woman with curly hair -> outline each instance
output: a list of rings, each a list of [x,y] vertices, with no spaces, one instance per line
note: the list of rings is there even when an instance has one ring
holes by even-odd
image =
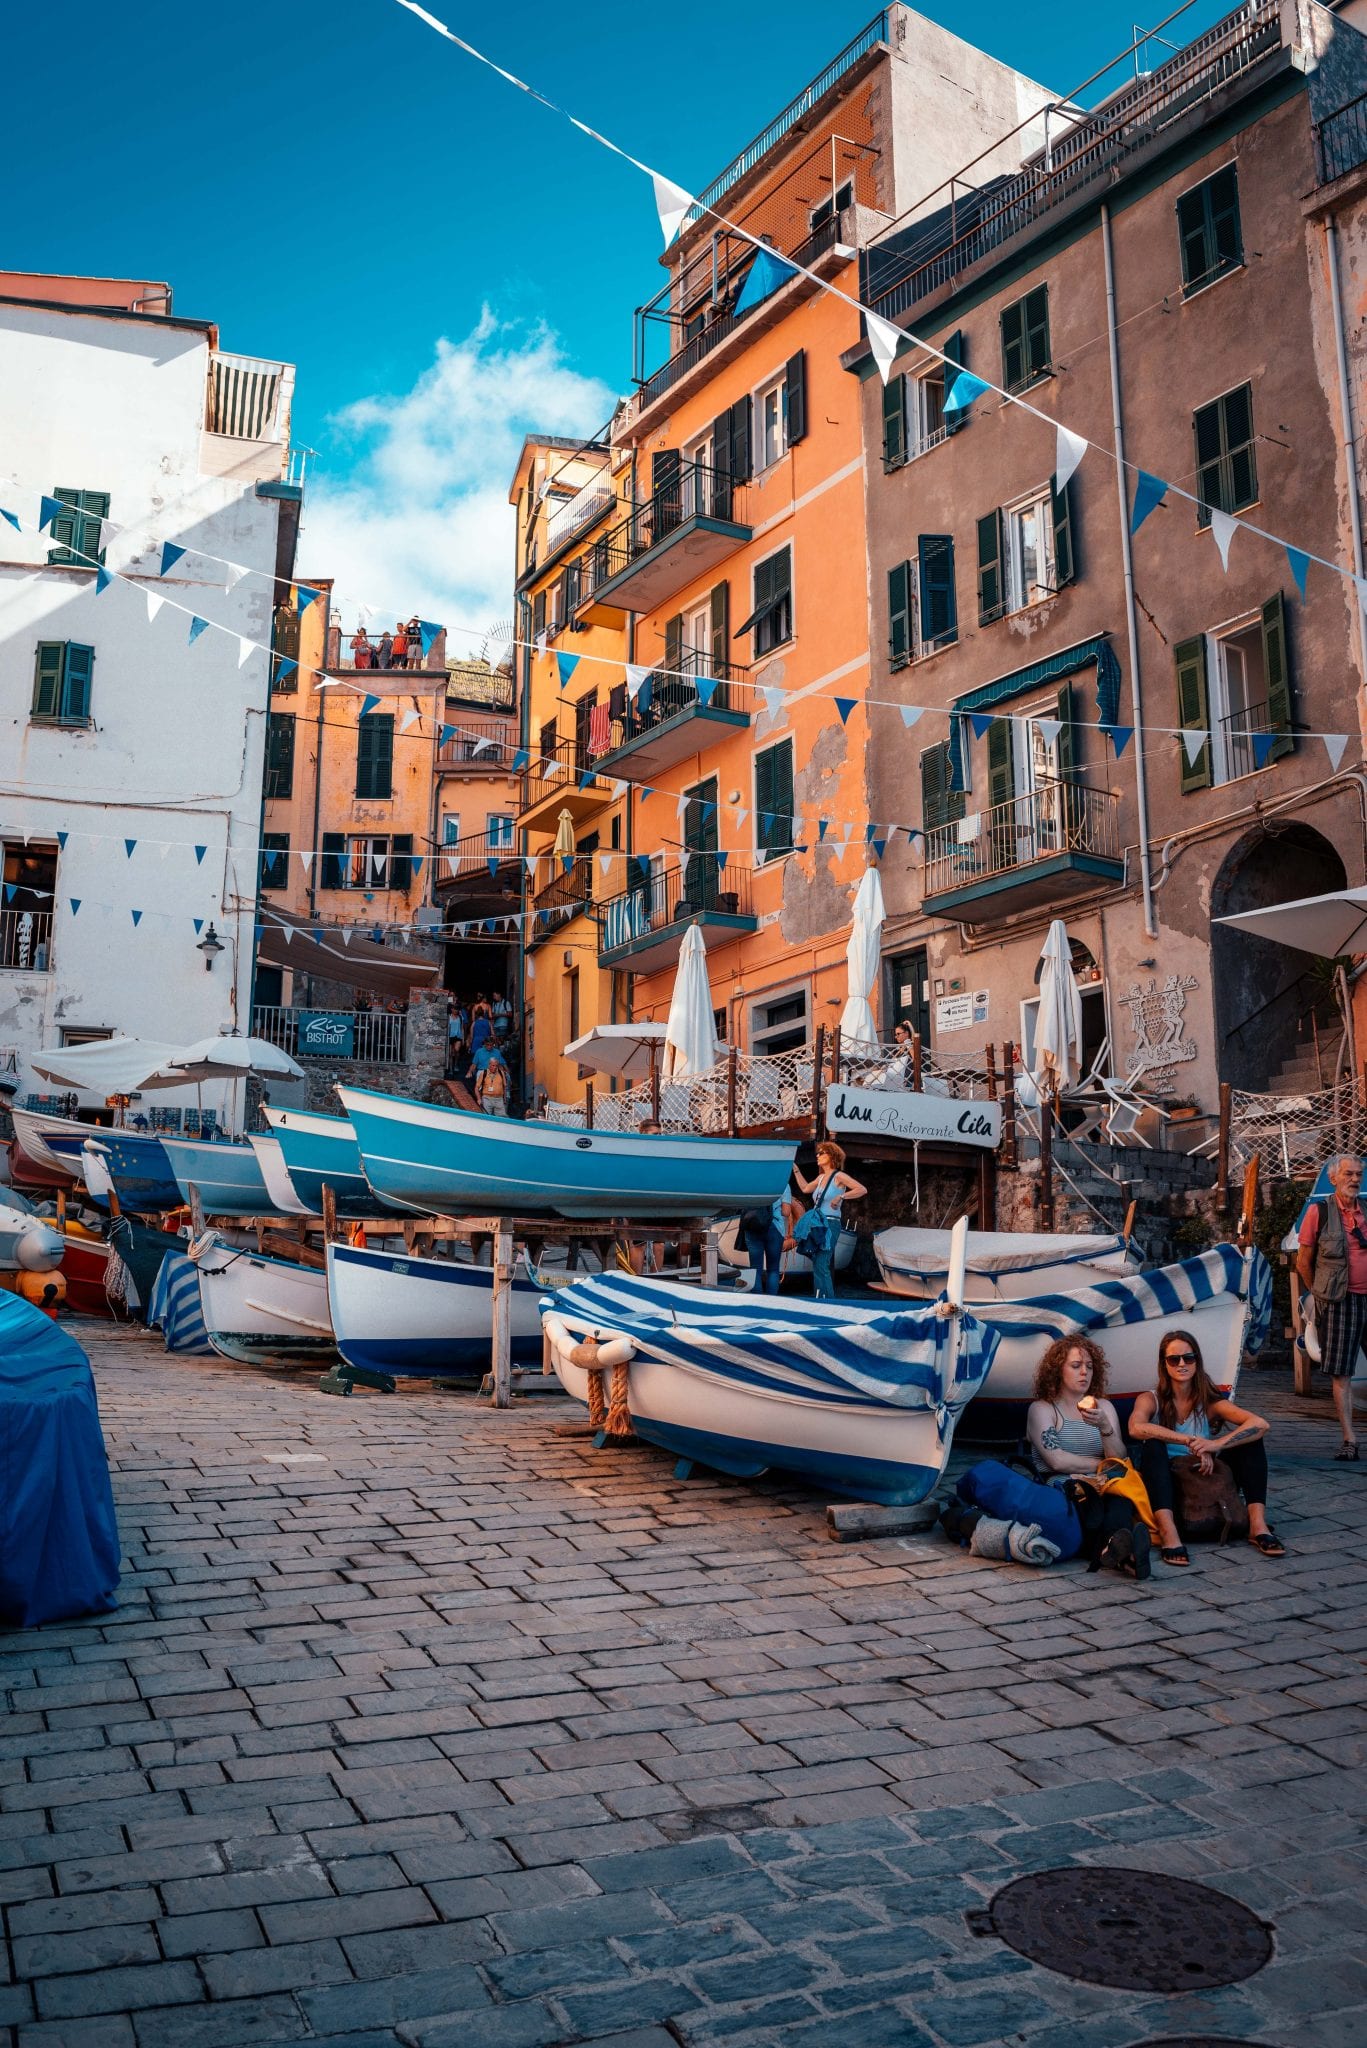
[[[1094,1475],[1100,1458],[1127,1456],[1118,1415],[1105,1397],[1107,1361],[1096,1342],[1080,1334],[1057,1339],[1045,1352],[1037,1368],[1033,1400],[1027,1417],[1027,1429],[1036,1464],[1048,1475]]]

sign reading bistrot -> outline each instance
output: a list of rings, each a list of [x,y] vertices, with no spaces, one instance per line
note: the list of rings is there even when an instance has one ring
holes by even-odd
[[[1001,1108],[999,1102],[958,1099],[916,1092],[834,1086],[828,1092],[825,1117],[830,1130],[916,1142],[949,1142],[993,1149],[1001,1141]]]
[[[297,1048],[300,1057],[353,1058],[354,1038],[354,1018],[351,1013],[334,1011],[300,1010],[299,1014]]]

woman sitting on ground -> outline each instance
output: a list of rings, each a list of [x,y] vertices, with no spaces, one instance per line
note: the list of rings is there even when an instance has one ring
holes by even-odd
[[[1075,1335],[1057,1339],[1046,1351],[1037,1368],[1033,1400],[1027,1416],[1027,1430],[1036,1464],[1047,1478],[1062,1480],[1072,1476],[1094,1477],[1100,1460],[1107,1457],[1127,1458],[1117,1411],[1105,1397],[1106,1363],[1101,1347],[1087,1337]]]
[[[1231,1402],[1207,1375],[1196,1338],[1181,1329],[1166,1331],[1160,1341],[1156,1391],[1139,1394],[1128,1431],[1138,1446],[1137,1466],[1147,1489],[1158,1527],[1163,1562],[1177,1568],[1191,1563],[1175,1518],[1171,1461],[1190,1455],[1201,1473],[1210,1474],[1217,1456],[1225,1462],[1248,1508],[1250,1542],[1267,1558],[1285,1556],[1285,1549],[1267,1522],[1268,1461],[1262,1440],[1269,1428],[1268,1422]]]

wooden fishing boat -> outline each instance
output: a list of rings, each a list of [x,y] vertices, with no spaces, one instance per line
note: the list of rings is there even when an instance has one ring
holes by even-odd
[[[186,1248],[198,1268],[202,1316],[213,1349],[233,1361],[254,1365],[329,1365],[338,1354],[328,1304],[327,1274],[323,1266],[295,1263],[232,1243],[212,1228]]]
[[[77,1313],[108,1318],[116,1314],[106,1290],[110,1247],[107,1241],[74,1229],[69,1224],[64,1237],[64,1250],[61,1268],[66,1287],[66,1304]]]
[[[322,1187],[331,1187],[339,1217],[365,1220],[386,1213],[386,1205],[378,1199],[364,1175],[356,1131],[348,1119],[295,1109],[275,1109],[266,1105],[265,1114],[280,1148],[284,1165],[295,1194],[312,1214],[322,1214]]]
[[[182,1198],[160,1134],[90,1124],[41,1112],[13,1110],[17,1138],[25,1155],[39,1167],[51,1167],[62,1182],[83,1183],[81,1156],[88,1141],[99,1145],[101,1161],[113,1182],[123,1207],[139,1213],[152,1213],[179,1206]],[[106,1198],[92,1192],[91,1199],[101,1208],[107,1207]]]
[[[1075,1235],[969,1231],[964,1296],[970,1301],[1027,1299],[1046,1292],[1067,1291],[1139,1270],[1139,1260],[1129,1240],[1121,1235]],[[893,1294],[933,1300],[943,1293],[949,1260],[950,1231],[899,1227],[876,1234],[872,1242],[884,1284]]]
[[[394,1376],[480,1378],[491,1366],[493,1270],[455,1258],[415,1257],[408,1254],[329,1242],[327,1249],[327,1290],[337,1348],[348,1365]],[[531,1278],[515,1274],[511,1290],[511,1356],[513,1364],[536,1365],[542,1357],[541,1304],[546,1289]]]
[[[185,1139],[167,1136],[162,1139],[176,1184],[178,1202],[189,1202],[191,1187],[197,1189],[205,1216],[266,1216],[275,1212],[256,1155],[247,1142]]]
[[[338,1094],[355,1129],[366,1181],[392,1209],[444,1215],[557,1214],[571,1219],[618,1218],[649,1220],[710,1216],[726,1209],[766,1206],[785,1191],[796,1150],[792,1142],[705,1136],[646,1135],[500,1118],[339,1085]]]

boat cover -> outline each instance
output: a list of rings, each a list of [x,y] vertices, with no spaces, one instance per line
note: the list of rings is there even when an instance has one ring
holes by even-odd
[[[727,1297],[724,1311],[713,1296],[700,1298],[695,1290],[667,1288],[626,1275],[612,1273],[581,1277],[545,1303],[569,1326],[630,1335],[660,1358],[789,1398],[797,1394],[825,1403],[874,1402],[902,1409],[935,1409],[942,1435],[985,1378],[1000,1338],[972,1313],[960,1313],[958,1355],[950,1378],[953,1324],[930,1305],[905,1312],[877,1312],[852,1319],[844,1303],[805,1305],[801,1316],[785,1315],[770,1295]]]
[[[0,1294],[0,1625],[23,1627],[109,1610],[116,1605],[120,1549],[109,1474],[91,1367],[80,1345],[46,1315],[16,1295]]]
[[[1247,1296],[1249,1312],[1243,1349],[1252,1356],[1262,1349],[1271,1327],[1273,1275],[1266,1258],[1254,1248],[1247,1256],[1232,1244],[1221,1244],[1202,1254],[1137,1275],[1119,1276],[1076,1291],[1038,1295],[1023,1301],[974,1304],[976,1312],[993,1326],[1011,1334],[1043,1333],[1058,1336],[1180,1314],[1224,1294]]]
[[[1064,1235],[1005,1232],[969,1232],[966,1270],[983,1275],[1023,1271],[1069,1263],[1094,1263],[1104,1257],[1123,1254],[1128,1241],[1121,1235]],[[878,1251],[895,1269],[936,1276],[948,1273],[951,1232],[931,1229],[898,1228],[878,1233]]]
[[[147,1318],[149,1327],[161,1327],[166,1351],[214,1355],[202,1314],[198,1269],[192,1260],[182,1252],[167,1252],[163,1257],[152,1292]]]

